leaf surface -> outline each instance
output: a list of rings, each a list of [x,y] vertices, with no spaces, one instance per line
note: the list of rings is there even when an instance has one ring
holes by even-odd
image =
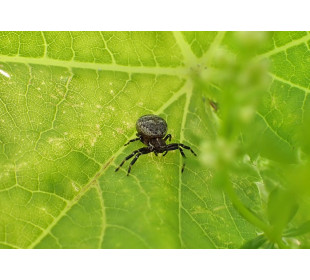
[[[199,159],[201,142],[215,137],[214,120],[202,95],[195,87],[191,74],[198,66],[211,63],[215,51],[221,47],[238,52],[232,33],[199,32],[4,32],[0,36],[0,246],[4,248],[236,248],[255,238],[257,229],[238,214],[224,193],[213,185],[214,171],[203,166]],[[296,157],[295,127],[303,121],[304,112],[310,109],[308,68],[310,64],[309,33],[271,33],[264,48],[257,55],[257,60],[270,59],[272,81],[269,92],[256,114],[254,137],[260,135],[262,144],[258,152],[269,158],[270,152],[263,144],[266,139],[285,152],[285,156],[290,159]],[[130,176],[126,176],[129,161],[117,172],[113,172],[123,159],[133,151],[143,146],[141,142],[135,142],[126,147],[122,146],[135,136],[135,122],[143,114],[158,114],[168,122],[168,133],[172,134],[172,142],[181,142],[192,147],[198,154],[197,158],[186,150],[185,171],[181,172],[183,160],[178,151],[170,152],[164,157],[151,154],[141,156],[132,169]],[[251,208],[259,208],[262,202],[257,184],[264,182],[254,166],[250,166],[252,171],[245,176],[237,176],[232,179],[235,189],[243,202]],[[270,158],[277,158],[278,154],[273,152]]]

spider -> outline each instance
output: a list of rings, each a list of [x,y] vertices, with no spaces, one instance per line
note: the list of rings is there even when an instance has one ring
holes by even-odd
[[[130,172],[133,165],[141,155],[150,153],[154,152],[156,156],[162,152],[164,157],[169,151],[175,150],[179,150],[183,158],[186,158],[182,148],[189,150],[197,157],[196,153],[189,147],[181,143],[175,143],[167,144],[166,142],[167,140],[171,141],[171,135],[169,134],[166,135],[167,131],[167,125],[166,121],[162,118],[156,115],[149,114],[142,116],[137,120],[136,125],[137,135],[138,137],[127,142],[124,146],[128,145],[132,142],[140,140],[144,144],[147,146],[134,151],[123,160],[119,166],[115,170],[116,173],[124,163],[131,158],[135,156],[131,162],[128,169],[127,176],[128,176]],[[185,164],[183,164],[182,171],[183,173]]]

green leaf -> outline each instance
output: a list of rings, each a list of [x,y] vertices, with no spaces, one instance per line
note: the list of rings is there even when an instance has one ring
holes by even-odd
[[[310,36],[306,33],[249,33],[199,32],[1,32],[0,37],[0,247],[7,248],[238,248],[257,236],[257,228],[238,213],[223,190],[216,187],[213,180],[215,170],[203,164],[203,143],[216,139],[218,118],[206,100],[222,87],[222,82],[210,83],[211,92],[207,92],[197,85],[197,77],[204,77],[213,66],[220,50],[224,49],[238,56],[254,44],[260,46],[255,54],[257,61],[271,59],[271,86],[256,114],[256,120],[248,136],[244,133],[249,155],[261,155],[269,159],[296,159],[298,139],[295,135],[296,127],[302,123],[304,113],[310,109],[308,79],[310,54],[307,49]],[[126,146],[122,146],[135,136],[135,122],[143,114],[157,114],[166,119],[173,142],[181,142],[192,147],[198,154],[197,158],[186,150],[185,170],[182,174],[183,159],[178,151],[170,152],[164,157],[151,154],[141,156],[132,169],[130,176],[126,176],[129,161],[117,172],[113,171],[129,153],[143,146],[139,141]],[[261,209],[262,203],[258,186],[264,182],[255,164],[251,160],[248,174],[235,174],[231,179],[236,192],[243,203],[252,209]],[[270,143],[288,155],[279,155],[273,150],[265,149],[264,143]],[[258,151],[249,144],[258,131]],[[225,74],[225,67],[219,66],[219,71]]]
[[[265,236],[264,235],[260,235],[258,236],[253,239],[248,241],[244,244],[242,245],[241,249],[255,249],[259,248],[265,244],[267,240]]]
[[[305,234],[309,232],[310,232],[310,221],[307,221],[298,228],[291,229],[286,232],[285,231],[285,236],[288,237],[293,237]]]
[[[309,92],[309,80],[306,74],[309,69],[310,54],[308,49],[310,36],[304,32],[275,32],[269,42],[272,46],[268,52],[260,54],[256,59],[269,59],[271,82],[269,92],[265,96],[256,116],[255,128],[248,132],[254,140],[253,154],[259,151],[261,155],[270,159],[288,163],[296,162],[298,157],[297,153],[298,151],[298,131],[303,122],[305,113],[310,110],[310,104],[308,96]]]
[[[295,215],[298,209],[298,205],[295,200],[293,194],[286,190],[276,189],[270,193],[268,203],[268,216],[270,224],[273,226],[273,235],[280,237],[283,230],[289,222]]]

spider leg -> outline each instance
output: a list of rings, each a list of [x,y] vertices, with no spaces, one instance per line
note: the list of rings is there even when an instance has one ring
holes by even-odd
[[[136,150],[126,157],[121,163],[115,170],[116,173],[124,163],[129,159],[135,155],[135,154],[140,153],[146,150],[148,151],[149,149],[145,147],[141,148],[137,150]]]
[[[184,172],[185,164],[184,162],[181,170],[181,174],[182,173]]]
[[[165,142],[169,137],[169,141],[171,141],[171,134],[167,134],[163,139]]]
[[[167,144],[167,149],[163,154],[164,157],[168,152],[169,151],[178,149],[177,145],[175,148],[174,144],[169,144],[168,146]]]
[[[147,148],[142,148],[139,150],[145,149],[142,151],[138,152],[134,158],[131,162],[128,169],[127,176],[128,176],[130,172],[132,167],[139,157],[143,154],[151,153],[152,151]]]
[[[121,163],[115,170],[116,173],[125,162],[126,161],[132,157],[137,153],[140,151],[138,150],[135,151],[126,157]]]
[[[197,155],[190,147],[185,145],[181,143],[176,144],[178,145],[185,149],[190,150],[196,157]]]
[[[179,150],[183,158],[185,158],[186,157],[181,147],[178,147]]]
[[[183,158],[185,158],[186,157],[182,148],[189,150],[196,156],[197,156],[196,154],[190,147],[180,143],[174,143],[167,145],[167,149],[165,153],[165,155],[168,151],[172,150],[175,150],[179,149],[180,152]],[[183,163],[181,171],[183,173],[185,167],[185,163]]]
[[[180,144],[175,143],[167,145],[167,150],[166,150],[164,155],[166,155],[168,151],[177,150],[177,148],[180,152],[182,156],[183,157],[185,158],[186,157],[183,151],[183,149],[178,145]]]
[[[183,158],[185,158],[186,157],[183,150],[179,145],[180,144],[175,143],[173,144],[167,145],[167,151],[164,153],[168,153],[166,152],[173,150],[177,150],[177,148],[180,152]],[[183,172],[185,167],[185,163],[183,163],[181,171],[182,174]]]
[[[134,142],[140,140],[140,137],[137,137],[137,138],[129,140],[126,144],[123,145],[126,146],[130,144],[132,142]]]

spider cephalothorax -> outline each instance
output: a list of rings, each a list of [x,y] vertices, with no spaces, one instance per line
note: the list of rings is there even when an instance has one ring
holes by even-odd
[[[132,142],[139,140],[147,146],[134,151],[126,157],[115,171],[118,171],[121,166],[129,159],[135,156],[131,162],[129,166],[127,175],[129,175],[132,166],[136,161],[142,154],[147,154],[153,152],[157,155],[162,152],[164,157],[168,151],[176,150],[178,149],[183,157],[185,157],[185,155],[182,148],[190,150],[196,157],[195,152],[188,146],[181,143],[175,143],[167,144],[166,142],[167,140],[171,141],[171,135],[167,134],[167,125],[166,121],[162,118],[158,116],[154,115],[144,115],[137,120],[136,125],[137,134],[137,138],[131,140],[125,144],[125,146]],[[183,164],[182,173],[184,169],[184,165]]]

